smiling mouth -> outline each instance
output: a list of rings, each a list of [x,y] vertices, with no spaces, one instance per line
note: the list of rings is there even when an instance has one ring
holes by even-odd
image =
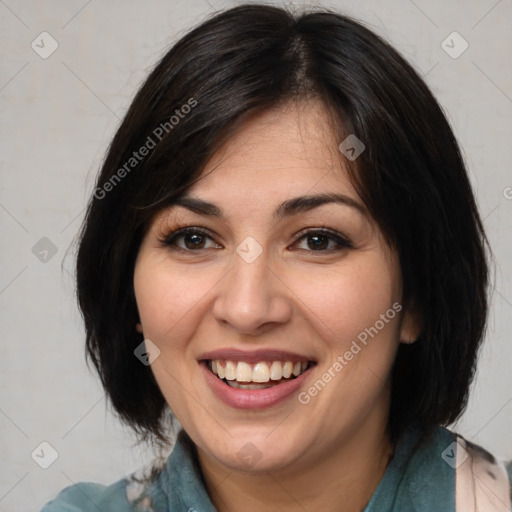
[[[277,386],[284,383],[295,379],[310,369],[315,363],[312,361],[262,361],[255,364],[251,364],[241,361],[219,360],[207,360],[206,365],[213,374],[220,380],[232,388],[248,390],[259,390]]]

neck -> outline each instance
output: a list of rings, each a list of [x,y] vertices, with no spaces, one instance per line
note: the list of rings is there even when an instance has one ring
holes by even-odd
[[[247,512],[259,512],[270,508],[284,512],[311,510],[319,512],[330,512],[340,509],[341,503],[344,512],[361,512],[368,502],[383,476],[393,451],[386,429],[386,423],[375,419],[385,419],[387,415],[377,414],[377,418],[373,414],[346,439],[337,443],[334,447],[330,445],[314,459],[310,459],[278,471],[253,473],[233,470],[221,464],[201,451],[197,452],[210,497],[218,512],[229,512],[235,510],[243,510]]]

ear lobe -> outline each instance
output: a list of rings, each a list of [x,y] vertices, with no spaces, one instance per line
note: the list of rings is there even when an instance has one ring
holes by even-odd
[[[142,327],[141,323],[137,323],[135,328],[138,333],[143,333]]]
[[[406,310],[402,318],[400,333],[400,342],[406,344],[412,344],[417,340],[423,327],[423,321],[421,313],[415,303],[412,303]]]

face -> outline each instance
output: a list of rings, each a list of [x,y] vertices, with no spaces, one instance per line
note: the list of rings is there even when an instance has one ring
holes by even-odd
[[[351,185],[338,146],[340,142],[328,128],[327,115],[321,103],[312,101],[298,105],[287,105],[251,118],[209,161],[200,179],[187,191],[181,202],[157,214],[142,242],[135,266],[134,287],[143,333],[161,352],[150,366],[168,404],[203,456],[231,468],[249,471],[272,470],[309,464],[349,444],[357,432],[383,428],[389,408],[389,374],[400,340],[410,336],[408,318],[401,304],[402,292],[400,268],[396,253],[389,248]]]

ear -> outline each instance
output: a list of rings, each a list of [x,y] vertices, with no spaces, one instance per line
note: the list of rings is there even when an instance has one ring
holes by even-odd
[[[142,327],[141,323],[137,323],[136,326],[136,331],[139,333],[143,333]]]
[[[417,340],[423,327],[423,320],[421,312],[413,300],[406,309],[404,314],[403,314],[400,332],[400,342],[406,344],[412,344]]]

